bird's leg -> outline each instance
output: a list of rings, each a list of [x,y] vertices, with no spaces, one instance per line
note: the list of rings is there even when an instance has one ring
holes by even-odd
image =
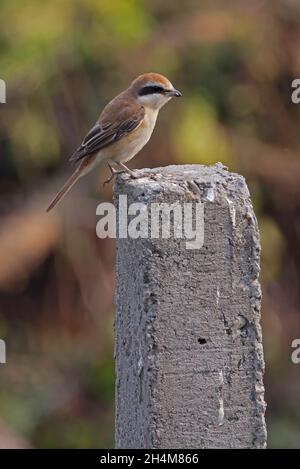
[[[115,170],[109,162],[107,162],[109,168],[111,172],[111,174],[109,178],[103,182],[103,186],[104,188],[105,184],[110,183],[117,174],[120,174],[126,172],[124,169],[120,171]]]
[[[135,173],[124,164],[120,162],[116,163],[123,168],[123,172],[127,172],[132,178],[136,179],[137,177]]]

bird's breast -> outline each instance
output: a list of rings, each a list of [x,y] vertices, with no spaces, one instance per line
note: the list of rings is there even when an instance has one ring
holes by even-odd
[[[152,134],[156,122],[158,111],[146,110],[144,118],[137,128],[123,137],[112,145],[106,149],[107,153],[106,158],[116,162],[121,162],[125,163],[134,157],[146,144],[149,140]]]

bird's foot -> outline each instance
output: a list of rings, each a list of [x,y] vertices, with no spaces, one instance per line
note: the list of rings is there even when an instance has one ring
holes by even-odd
[[[120,163],[117,164],[124,169],[123,170],[122,172],[125,172],[129,174],[133,179],[137,179],[139,177],[135,172],[130,169],[124,164],[120,162]]]
[[[117,171],[108,163],[109,168],[111,172],[111,173],[110,177],[103,182],[103,187],[107,184],[111,182],[114,178],[117,175],[126,172],[125,169]]]
[[[114,178],[117,174],[120,174],[126,172],[124,171],[117,171],[113,173],[113,175],[112,173],[110,177],[103,182],[103,187],[107,184],[109,184]]]
[[[128,173],[131,177],[133,179],[138,179],[139,178],[139,174],[138,176],[135,172],[131,171],[132,172]]]

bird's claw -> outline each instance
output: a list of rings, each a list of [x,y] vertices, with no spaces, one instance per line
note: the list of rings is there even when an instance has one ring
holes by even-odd
[[[111,173],[110,177],[103,182],[103,187],[107,184],[111,182],[116,175],[126,173],[130,175],[132,179],[136,179],[140,176],[137,175],[131,170],[123,165],[119,165],[125,169],[123,169],[118,171],[116,170],[108,163],[108,166],[111,172]]]
[[[116,171],[112,169],[112,173],[109,178],[104,181],[103,183],[103,187],[107,184],[111,182],[114,178],[116,175],[121,174],[126,172],[125,170],[117,171]]]
[[[110,177],[103,182],[102,187],[104,188],[106,184],[109,184],[113,178],[114,175],[111,175]]]

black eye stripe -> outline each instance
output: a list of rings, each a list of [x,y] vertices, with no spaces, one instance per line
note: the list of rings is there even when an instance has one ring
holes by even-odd
[[[163,94],[165,91],[163,87],[162,86],[154,85],[146,85],[139,91],[139,95],[141,96],[146,95],[157,93],[159,93]]]

